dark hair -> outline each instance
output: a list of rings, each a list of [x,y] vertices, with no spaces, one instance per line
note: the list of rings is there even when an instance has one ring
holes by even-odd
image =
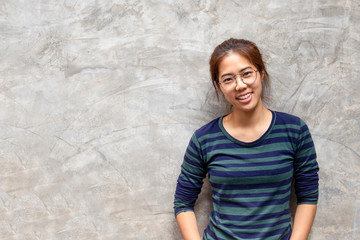
[[[264,87],[268,87],[270,83],[269,80],[269,76],[267,72],[260,52],[256,44],[250,41],[242,39],[238,39],[230,38],[219,45],[215,48],[212,54],[209,62],[210,66],[210,72],[212,80],[213,85],[215,89],[217,97],[219,96],[218,91],[219,93],[219,65],[225,56],[232,53],[237,53],[246,58],[250,63],[256,67],[259,72],[263,77],[263,91],[264,93]],[[263,93],[261,95],[263,98]]]

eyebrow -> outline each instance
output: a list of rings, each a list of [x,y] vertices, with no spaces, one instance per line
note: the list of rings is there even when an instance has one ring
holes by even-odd
[[[230,73],[226,73],[220,76],[220,78],[222,78],[226,76],[231,75],[231,76],[235,74]],[[244,68],[243,68],[239,71],[237,72],[241,72],[247,69],[247,68],[251,68],[252,67],[248,66]]]

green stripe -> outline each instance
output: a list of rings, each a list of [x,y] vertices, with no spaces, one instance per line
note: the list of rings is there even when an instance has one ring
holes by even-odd
[[[245,155],[252,154],[262,154],[270,152],[282,150],[287,149],[292,149],[291,144],[290,142],[284,142],[282,143],[271,143],[266,145],[262,145],[250,148],[224,148],[220,149],[218,146],[216,150],[215,150],[208,152],[209,158],[210,160],[212,155],[221,154],[227,154],[236,155],[247,154]],[[229,147],[233,145],[229,143]]]
[[[241,204],[241,203],[254,202],[267,201],[269,200],[269,196],[257,197],[244,197],[240,198],[236,197],[229,197],[231,198],[225,197],[220,197],[216,195],[213,195],[213,199],[219,200],[220,201],[229,199],[234,200],[230,202],[235,202]],[[288,192],[286,193],[275,195],[272,196],[271,199],[283,199],[290,195]]]
[[[274,218],[262,220],[252,221],[235,221],[220,219],[218,219],[218,222],[220,222],[220,224],[226,225],[230,224],[235,225],[240,227],[245,226],[245,227],[248,226],[264,224],[267,224],[277,222],[290,217],[290,215],[284,215],[279,218]]]
[[[295,124],[277,124],[279,125],[275,125],[273,128],[273,130],[284,129],[291,129],[300,130],[301,127],[299,125]]]
[[[187,172],[196,174],[201,175],[203,175],[204,171],[204,169],[200,167],[195,166],[186,162],[185,160],[182,165],[182,169],[186,170]]]
[[[226,164],[240,164],[259,163],[263,163],[273,161],[289,160],[293,160],[294,159],[289,159],[289,156],[284,155],[281,155],[277,156],[269,157],[255,158],[237,159],[221,159],[221,163],[225,165]],[[215,160],[214,163],[216,162]]]
[[[189,145],[187,149],[188,150],[187,153],[189,151],[196,155],[197,157],[199,155],[197,151]]]
[[[184,179],[189,182],[195,184],[200,184],[198,183],[202,182],[203,177],[202,179],[201,176],[195,175],[191,173],[187,172],[189,171],[184,170],[184,172],[185,172],[189,175],[193,177],[191,178],[189,178],[182,173],[178,176],[183,179]]]
[[[215,203],[213,203],[214,209],[214,211],[219,212],[222,214],[233,215],[240,215],[245,216],[260,215],[271,214],[275,212],[278,212],[282,210],[288,209],[289,205],[289,201],[287,201],[282,204],[278,205],[268,205],[261,207],[228,207],[220,206]]]
[[[231,177],[221,177],[219,176],[209,175],[209,178],[212,183],[221,184],[222,184],[226,183],[227,185],[232,184],[232,185],[245,184],[264,184],[264,177],[266,177],[267,183],[278,182],[285,180],[286,180],[293,177],[292,175],[293,171],[288,171],[288,172],[281,174],[276,175],[272,175],[268,177],[264,176],[244,177],[238,178],[240,177],[229,178]]]
[[[218,140],[210,142],[207,143],[202,145],[201,148],[202,150],[208,148],[206,147],[214,146],[220,144],[227,144],[232,145],[233,143],[227,139],[222,139],[224,140]]]
[[[270,139],[280,137],[291,137],[296,138],[298,137],[298,133],[290,132],[283,132],[279,133],[271,133],[267,139]]]
[[[216,192],[223,194],[242,194],[261,193],[272,193],[275,191],[285,190],[291,186],[291,182],[288,184],[277,187],[272,188],[254,189],[233,189],[225,190],[213,187],[212,188],[213,191]]]
[[[200,149],[200,145],[195,134],[195,132],[192,137],[192,140],[195,146]]]
[[[198,138],[198,141],[201,142],[206,139],[208,139],[215,138],[220,136],[224,136],[224,135],[221,131],[219,132],[210,134],[206,134]]]
[[[272,165],[261,166],[245,167],[233,167],[233,166],[230,168],[223,168],[224,173],[225,172],[229,172],[246,171],[253,171],[270,170],[274,170],[286,167],[287,166],[292,165],[292,162],[288,161],[290,162],[281,163],[283,164],[277,164],[279,163]]]
[[[239,233],[237,232],[246,233],[256,233],[267,232],[277,230],[281,228],[285,228],[291,224],[289,223],[284,223],[271,227],[262,228],[254,229],[238,229],[238,231],[235,230],[237,229],[233,229],[234,233]]]
[[[195,162],[199,162],[198,158],[195,157],[191,155],[187,152],[186,151],[185,155],[187,158]],[[186,162],[185,160],[184,162]]]
[[[298,152],[296,156],[297,158],[306,157],[312,155],[316,153],[315,149],[312,147],[310,147],[306,149],[302,149],[302,151]]]
[[[313,165],[312,167],[309,161],[307,164],[303,166],[302,165],[298,166],[301,167],[301,172],[305,172],[313,170],[318,169],[317,165]],[[314,161],[315,163],[315,160]]]

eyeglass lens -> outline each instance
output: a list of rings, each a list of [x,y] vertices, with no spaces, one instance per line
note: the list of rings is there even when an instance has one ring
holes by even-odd
[[[222,79],[221,79],[220,83],[222,87],[226,90],[231,90],[235,88],[237,84],[236,76],[239,75],[241,79],[246,85],[250,85],[251,84],[255,81],[257,76],[257,72],[254,70],[250,68],[238,74],[232,75],[227,76]]]

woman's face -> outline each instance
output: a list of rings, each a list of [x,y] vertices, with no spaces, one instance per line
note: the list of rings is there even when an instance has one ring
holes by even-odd
[[[241,79],[240,75],[236,75],[236,80],[237,84],[235,88],[231,90],[226,90],[220,85],[220,89],[222,93],[227,100],[233,107],[234,111],[247,112],[256,110],[258,107],[262,107],[262,101],[261,97],[262,91],[262,75],[260,72],[256,72],[256,81],[248,85],[244,84]],[[222,59],[219,65],[219,82],[227,76],[232,76],[236,74],[243,73],[247,68],[251,68],[257,71],[257,68],[253,65],[244,57],[237,53],[230,53]]]

